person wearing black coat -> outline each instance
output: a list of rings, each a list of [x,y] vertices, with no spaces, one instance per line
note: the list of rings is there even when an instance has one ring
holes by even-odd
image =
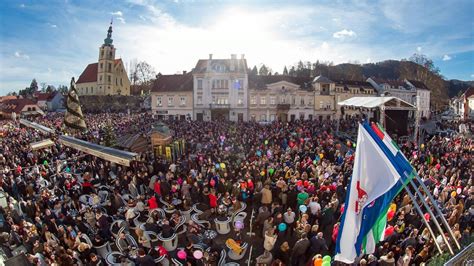
[[[324,233],[320,232],[319,233],[311,238],[310,243],[311,241],[310,251],[311,257],[317,254],[326,255],[328,250],[328,247],[324,238],[323,239],[323,234]]]
[[[146,252],[142,249],[141,249],[139,250],[138,251],[138,255],[135,261],[138,266],[154,266],[155,264],[153,257],[144,253]]]

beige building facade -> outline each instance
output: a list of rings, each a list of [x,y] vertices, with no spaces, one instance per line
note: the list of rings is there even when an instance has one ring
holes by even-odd
[[[189,120],[193,119],[193,77],[191,73],[182,73],[184,74],[172,75],[158,75],[156,80],[154,82],[151,91],[151,108],[154,115],[164,120]]]
[[[82,73],[76,83],[76,88],[80,96],[81,95],[130,95],[130,81],[121,58],[117,59],[115,57],[116,49],[113,44],[112,35],[112,25],[109,26],[107,37],[99,50],[99,58],[98,62],[89,64]]]

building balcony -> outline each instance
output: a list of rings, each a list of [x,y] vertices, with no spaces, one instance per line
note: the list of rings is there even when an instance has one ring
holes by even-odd
[[[216,104],[210,104],[209,107],[210,105],[210,109],[230,109],[230,104],[224,104],[214,103]]]
[[[277,110],[282,111],[288,111],[290,108],[290,104],[277,104],[276,106]]]

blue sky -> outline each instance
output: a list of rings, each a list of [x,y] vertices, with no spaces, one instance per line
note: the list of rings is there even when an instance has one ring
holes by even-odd
[[[98,55],[98,47],[103,43],[110,20],[113,16],[113,37],[118,56],[122,57],[125,63],[135,60],[149,62],[159,73],[168,74],[192,69],[199,58],[207,58],[211,52],[215,58],[228,58],[232,54],[244,54],[250,66],[264,63],[274,70],[281,73],[284,65],[292,65],[299,60],[367,63],[390,59],[407,58],[415,52],[423,53],[434,60],[444,76],[450,79],[474,80],[474,1],[425,1],[407,0],[385,1],[339,1],[335,0],[319,1],[268,1],[152,0],[104,1],[86,0],[16,1],[2,0],[0,4],[0,95],[29,86],[32,77],[47,84],[67,84],[72,76],[78,77],[88,63],[96,62]]]

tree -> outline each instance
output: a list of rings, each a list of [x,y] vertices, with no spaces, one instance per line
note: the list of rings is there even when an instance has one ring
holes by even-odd
[[[294,66],[293,66],[290,68],[289,75],[294,77],[295,75],[296,77],[296,70]]]
[[[156,74],[155,70],[154,69],[151,65],[144,61],[142,61],[137,64],[134,73],[135,78],[136,76],[136,82],[140,85],[144,85],[148,83],[151,79],[155,78]]]
[[[51,93],[55,91],[56,89],[55,90],[54,86],[50,85],[48,85],[45,91],[48,93]]]
[[[259,70],[259,73],[257,74],[261,75],[265,75],[265,76],[269,74],[269,70],[265,64],[262,64],[262,65]]]
[[[107,122],[104,128],[104,145],[108,147],[112,147],[116,145],[116,136],[113,128],[110,122],[108,124]]]
[[[286,66],[287,65],[284,66],[283,75],[287,75],[286,76],[288,75],[288,70]]]
[[[440,74],[440,69],[434,65],[434,62],[429,58],[426,55],[422,54],[414,53],[409,59],[409,61],[413,62],[426,68],[432,72],[433,73],[439,76]]]
[[[255,64],[250,73],[250,74],[255,76],[258,75],[258,71],[256,66]]]
[[[29,88],[32,93],[36,92],[37,90],[38,92],[38,84],[36,80],[37,79],[33,79],[31,83]]]
[[[17,96],[17,92],[13,91],[15,92],[10,92],[6,95],[9,96]]]
[[[69,91],[68,90],[67,86],[63,85],[59,85],[57,89],[57,91],[61,93],[61,94],[65,94]]]

